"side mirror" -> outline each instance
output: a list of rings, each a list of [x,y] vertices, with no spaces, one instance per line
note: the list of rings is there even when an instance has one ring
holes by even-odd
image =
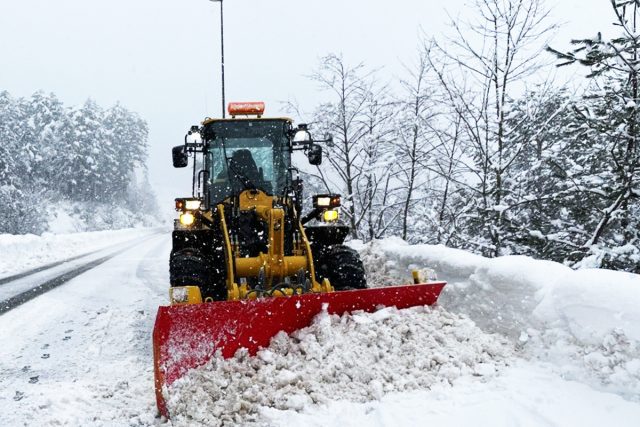
[[[311,143],[307,151],[307,156],[310,164],[316,166],[321,164],[322,162],[322,147],[319,145]]]
[[[172,151],[172,155],[173,165],[176,168],[183,168],[188,166],[188,156],[185,149],[185,145],[182,145],[173,147]]]

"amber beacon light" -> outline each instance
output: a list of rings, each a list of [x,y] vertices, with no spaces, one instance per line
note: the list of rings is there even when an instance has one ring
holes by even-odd
[[[240,115],[256,115],[259,117],[263,115],[265,110],[265,102],[231,102],[228,106],[228,113],[233,117]]]

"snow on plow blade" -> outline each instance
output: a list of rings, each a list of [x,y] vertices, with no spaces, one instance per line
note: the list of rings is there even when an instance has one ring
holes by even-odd
[[[415,306],[434,304],[446,283],[441,281],[424,284],[367,289],[254,300],[230,301],[178,306],[163,306],[158,309],[153,336],[155,386],[158,409],[161,415],[169,417],[164,395],[165,388],[185,374],[188,370],[206,364],[218,350],[224,358],[232,358],[238,349],[245,348],[253,355],[261,348],[269,345],[271,338],[281,331],[289,333],[310,325],[314,317],[326,306],[329,313],[338,314],[361,310],[371,312],[382,306],[394,306],[400,309]]]

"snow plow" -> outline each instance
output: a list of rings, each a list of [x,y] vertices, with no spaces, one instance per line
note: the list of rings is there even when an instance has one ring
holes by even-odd
[[[332,143],[330,135],[319,141],[313,139],[306,125],[301,124],[294,128],[289,118],[262,118],[264,103],[230,103],[228,119],[205,119],[201,126],[192,126],[182,145],[173,148],[173,167],[186,167],[193,156],[193,189],[191,197],[176,199],[176,209],[179,213],[172,235],[173,246],[170,257],[170,306],[159,307],[153,335],[155,384],[158,409],[161,415],[170,417],[165,398],[169,386],[191,369],[205,364],[218,353],[225,358],[233,357],[238,349],[245,348],[252,354],[269,345],[271,338],[281,331],[289,333],[309,325],[315,316],[324,309],[335,315],[359,310],[373,311],[382,306],[408,307],[434,304],[445,284],[431,277],[423,284],[419,272],[414,272],[412,285],[367,289],[364,267],[358,253],[343,243],[351,229],[340,221],[339,208],[342,200],[338,194],[320,194],[312,197],[313,203],[302,216],[303,186],[298,171],[292,164],[292,153],[301,149],[311,165],[321,165],[323,148],[317,143]]]

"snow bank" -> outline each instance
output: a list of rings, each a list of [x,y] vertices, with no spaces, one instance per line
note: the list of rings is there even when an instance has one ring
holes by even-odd
[[[452,312],[468,315],[485,331],[503,334],[510,338],[527,354],[553,363],[566,377],[593,381],[609,390],[640,401],[640,275],[599,269],[585,269],[576,271],[555,262],[537,260],[522,256],[509,256],[490,259],[438,245],[410,245],[399,239],[391,238],[364,245],[355,242],[353,246],[360,250],[370,281],[375,286],[407,282],[411,269],[429,267],[436,269],[440,278],[449,282],[438,302]]]
[[[200,424],[209,426],[247,423],[259,419],[258,410],[262,407],[296,411],[305,409],[311,404],[326,404],[334,400],[364,402],[382,398],[387,393],[429,389],[434,386],[448,387],[459,377],[491,378],[502,368],[512,348],[503,337],[483,333],[469,320],[441,309],[417,307],[399,311],[394,308],[386,308],[373,313],[357,313],[340,316],[321,313],[310,327],[302,329],[289,336],[282,333],[273,338],[270,348],[259,351],[257,357],[250,357],[240,350],[233,359],[215,358],[202,368],[195,369],[169,387],[167,403],[175,426]]]
[[[56,234],[76,233],[78,232],[112,230],[126,228],[151,227],[159,225],[160,221],[152,215],[142,212],[134,212],[129,209],[111,204],[91,202],[79,202],[59,201],[48,205],[49,214],[47,231]]]
[[[45,233],[41,236],[33,235],[20,235],[0,234],[0,276],[6,276],[47,264],[90,252],[147,235],[156,232],[158,229],[125,229],[118,230],[62,234]]]

